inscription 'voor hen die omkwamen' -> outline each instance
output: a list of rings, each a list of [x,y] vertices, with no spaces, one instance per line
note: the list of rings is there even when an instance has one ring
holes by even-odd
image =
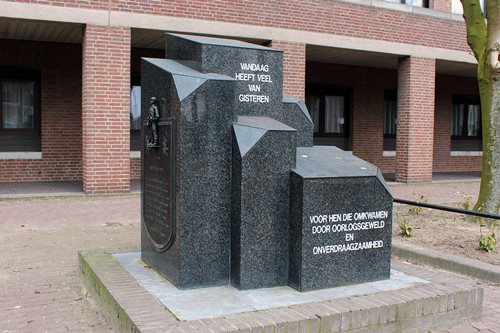
[[[340,233],[344,232],[345,243],[314,246],[312,250],[314,255],[336,253],[348,251],[353,251],[382,248],[385,243],[381,240],[368,240],[356,241],[355,232],[359,232],[377,229],[382,229],[386,226],[384,219],[388,219],[389,211],[373,211],[369,212],[341,213],[317,215],[308,216],[311,224],[311,232],[314,236],[317,234],[322,235]]]

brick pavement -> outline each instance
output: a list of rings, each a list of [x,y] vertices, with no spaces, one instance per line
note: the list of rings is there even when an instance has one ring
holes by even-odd
[[[453,203],[463,202],[466,196],[470,196],[474,201],[477,197],[479,192],[479,182],[464,182],[460,183],[434,183],[412,184],[400,184],[389,186],[394,197],[397,198],[411,200],[418,200],[422,194],[427,199],[429,203],[446,205]]]
[[[138,246],[139,240],[139,197],[114,198],[75,198],[48,200],[14,201],[0,201],[0,332],[111,332],[110,328],[85,293],[78,268],[77,251],[83,249]]]
[[[500,287],[482,283],[477,283],[484,289],[483,310],[480,322],[469,323],[458,326],[452,328],[434,332],[432,333],[500,333]]]
[[[111,330],[96,308],[91,299],[87,298],[78,271],[77,251],[89,249],[118,248],[130,248],[139,246],[139,223],[140,217],[139,198],[135,196],[127,197],[97,198],[76,198],[41,200],[22,200],[0,201],[0,333],[23,332],[110,332]],[[392,187],[395,196],[410,199],[414,191],[419,195],[423,190],[432,202],[440,203],[451,202],[465,193],[477,193],[477,183],[458,184],[408,185],[400,185]],[[440,332],[500,332],[500,308],[497,304],[500,299],[500,287],[479,283],[484,289],[484,309],[481,321]]]
[[[449,204],[463,201],[465,196],[471,196],[474,200],[477,196],[479,192],[479,182],[464,182],[462,183],[444,183],[399,185],[391,186],[391,190],[394,197],[403,199],[416,200],[420,195],[424,195],[428,199],[430,203],[441,204]],[[500,333],[500,287],[478,282],[484,289],[483,313],[481,321],[476,323],[462,325],[449,329],[437,332],[438,333],[467,333],[471,332],[492,333],[490,332]]]

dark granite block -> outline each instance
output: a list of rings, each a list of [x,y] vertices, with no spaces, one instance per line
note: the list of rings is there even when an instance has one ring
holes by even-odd
[[[227,284],[229,279],[229,267],[231,192],[230,174],[231,166],[231,126],[235,119],[232,104],[227,102],[234,94],[232,78],[216,74],[204,74],[171,60],[143,59],[142,70],[142,108],[147,111],[149,97],[157,97],[160,112],[159,148],[152,148],[144,144],[143,152],[142,234],[141,239],[142,259],[180,288],[192,288]],[[165,131],[170,133],[165,147],[163,141]],[[157,239],[169,242],[164,246],[157,246]],[[151,130],[143,126],[143,137]],[[143,117],[147,117],[147,112],[143,112]]]
[[[305,103],[297,98],[285,93],[283,95],[283,123],[297,130],[297,147],[313,147],[313,135],[314,127],[313,122],[306,107]]]
[[[319,147],[296,149],[297,145],[312,147],[313,123],[303,102],[282,93],[282,69],[283,53],[266,47],[230,40],[171,34],[167,38],[167,59],[143,59],[142,80],[143,137],[141,246],[142,259],[180,288],[193,288],[232,284],[241,289],[281,286],[287,283],[302,291],[388,278],[390,265],[390,234],[392,199],[375,167],[335,148]]]
[[[384,279],[388,279],[390,275],[392,211],[392,197],[386,186],[380,173],[376,167],[334,147],[297,148],[297,165],[291,174],[290,213],[290,244],[289,285],[301,291],[314,290]]]
[[[235,90],[232,100],[235,105],[235,109],[238,115],[259,116],[268,116],[282,122],[283,112],[282,100],[283,70],[283,52],[278,50],[258,45],[233,40],[187,35],[167,34],[166,53],[168,59],[173,59],[204,73],[216,73],[226,75],[236,79]]]
[[[295,165],[295,130],[268,117],[239,117],[237,123],[233,125],[233,155],[232,186],[233,190],[231,244],[231,283],[239,289],[247,289],[278,286],[287,284],[288,258],[288,214],[289,170]]]

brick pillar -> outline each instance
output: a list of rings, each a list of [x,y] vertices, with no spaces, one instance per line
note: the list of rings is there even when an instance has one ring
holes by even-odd
[[[84,32],[83,45],[83,103],[82,107],[83,163],[83,187],[86,194],[124,193],[130,190],[130,123],[129,109],[131,33],[130,28],[87,25]]]
[[[352,101],[353,105],[352,110],[352,148],[353,154],[371,163],[378,165],[382,157],[383,151],[383,134],[384,118],[383,114],[384,102],[384,90],[380,88],[376,88],[371,85],[359,85],[354,88]]]
[[[399,58],[398,69],[398,105],[397,128],[396,159],[396,181],[403,182],[423,182],[432,180],[433,149],[435,83],[435,59],[428,59],[412,57]]]
[[[306,54],[306,44],[298,43],[292,43],[273,40],[271,47],[280,50],[284,50],[284,64],[283,73],[284,77],[283,80],[284,84],[283,91],[304,101],[305,98],[305,76]]]

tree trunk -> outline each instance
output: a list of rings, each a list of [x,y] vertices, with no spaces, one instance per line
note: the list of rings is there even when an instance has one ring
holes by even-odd
[[[500,78],[496,78],[492,75],[491,80],[491,105],[489,117],[486,121],[489,121],[489,137],[487,141],[483,143],[483,162],[481,184],[479,197],[475,208],[486,212],[495,213],[500,213]],[[483,141],[485,136],[483,133]]]
[[[500,61],[499,57],[500,49],[500,0],[486,0],[488,21],[486,25],[478,0],[461,0],[464,10],[464,17],[467,29],[467,40],[478,62],[478,68],[477,72],[481,103],[483,154],[480,193],[474,209],[492,213],[500,213]]]

